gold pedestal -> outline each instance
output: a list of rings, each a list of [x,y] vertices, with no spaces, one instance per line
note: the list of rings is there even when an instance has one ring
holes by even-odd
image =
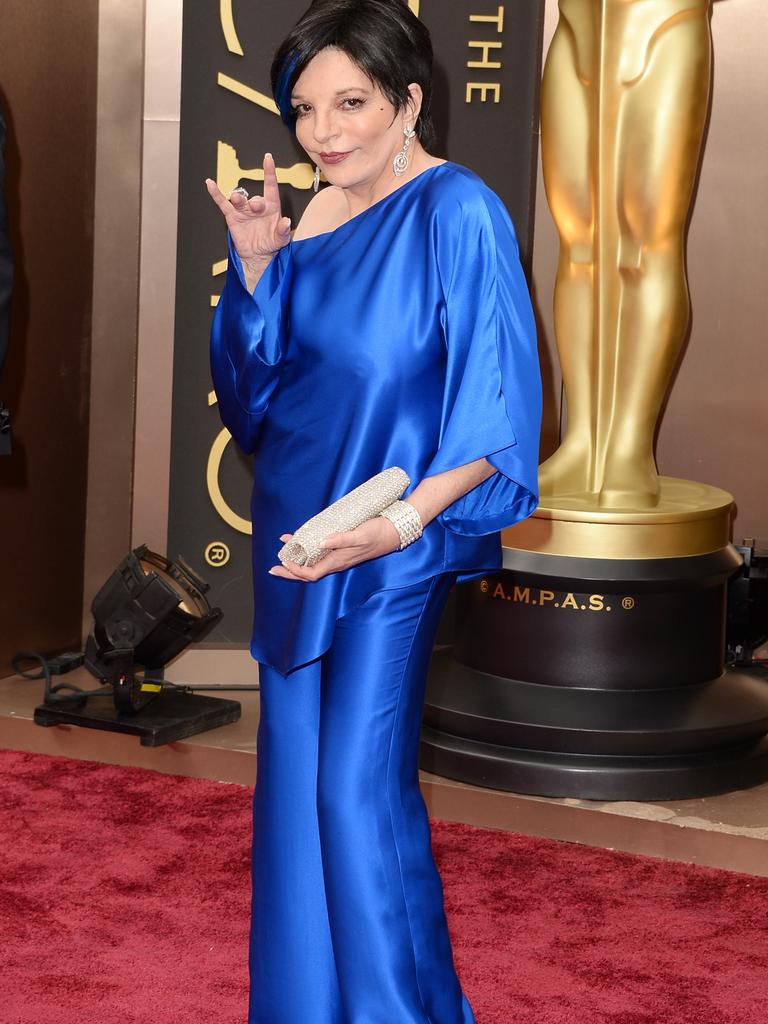
[[[748,672],[724,669],[727,583],[742,561],[728,538],[733,497],[717,487],[661,476],[660,500],[654,508],[641,511],[598,508],[592,495],[545,498],[533,516],[502,532],[504,568],[458,587],[454,644],[434,656],[427,687],[420,766],[434,773],[485,786],[540,795],[610,800],[685,799],[752,786],[768,779],[768,694],[763,681]]]
[[[720,488],[678,478],[661,476],[659,502],[651,509],[636,511],[597,509],[587,494],[544,498],[533,516],[503,531],[502,542],[505,547],[562,556],[626,560],[686,557],[707,554],[728,547],[733,497]]]

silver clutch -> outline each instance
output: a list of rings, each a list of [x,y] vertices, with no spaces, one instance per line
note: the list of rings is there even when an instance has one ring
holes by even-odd
[[[319,547],[320,542],[329,534],[354,529],[367,520],[375,517],[401,496],[410,484],[410,478],[402,468],[395,466],[386,469],[370,478],[344,495],[300,526],[293,534],[290,540],[278,551],[278,557],[282,563],[291,562],[311,567],[330,552]]]

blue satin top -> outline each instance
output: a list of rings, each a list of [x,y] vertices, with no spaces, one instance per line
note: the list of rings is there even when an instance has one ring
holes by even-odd
[[[211,370],[221,418],[242,450],[255,456],[251,507],[254,609],[251,655],[285,673],[321,655],[330,646],[335,622],[376,590],[405,586],[449,570],[462,582],[502,566],[499,530],[533,513],[538,501],[537,472],[542,399],[534,320],[512,222],[500,198],[469,169],[449,161],[427,169],[332,231],[291,242],[276,254],[251,295],[246,288],[241,263],[231,244],[226,283],[214,317],[211,338]],[[268,568],[278,563],[279,539],[364,480],[390,466],[401,466],[411,478],[404,499],[423,479],[485,456],[498,471],[451,504],[426,526],[421,539],[404,548],[310,582],[269,575]]]

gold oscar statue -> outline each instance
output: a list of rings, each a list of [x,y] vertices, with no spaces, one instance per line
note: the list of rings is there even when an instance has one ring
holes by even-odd
[[[547,58],[542,91],[542,155],[546,192],[561,241],[555,296],[555,324],[568,408],[568,430],[562,446],[540,468],[540,504],[532,516],[503,531],[503,568],[457,588],[454,643],[434,655],[425,705],[421,768],[472,784],[552,797],[630,801],[684,799],[743,788],[768,779],[768,698],[762,678],[725,665],[727,587],[742,558],[729,540],[732,496],[719,488],[657,474],[653,451],[655,424],[687,331],[689,310],[683,245],[708,108],[711,67],[710,0],[560,0],[560,19]]]
[[[561,241],[554,303],[555,331],[567,402],[567,434],[559,449],[540,466],[541,517],[547,518],[550,543],[585,553],[570,516],[565,527],[552,528],[559,511],[578,512],[582,523],[628,526],[668,526],[648,548],[649,530],[633,530],[632,557],[696,553],[726,542],[731,497],[719,489],[658,475],[653,452],[654,434],[661,406],[688,327],[689,308],[684,249],[685,228],[700,156],[709,98],[712,52],[710,29],[711,0],[560,0],[560,19],[547,56],[542,87],[542,159],[546,193]],[[604,554],[622,557],[608,530],[603,529]],[[698,524],[678,551],[684,519]],[[516,545],[525,528],[508,537],[504,541]]]

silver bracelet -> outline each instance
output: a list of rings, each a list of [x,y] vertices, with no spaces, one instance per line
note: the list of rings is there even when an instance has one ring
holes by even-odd
[[[416,507],[407,501],[395,500],[379,514],[389,520],[395,527],[400,537],[399,551],[422,536],[423,530],[423,523]]]

